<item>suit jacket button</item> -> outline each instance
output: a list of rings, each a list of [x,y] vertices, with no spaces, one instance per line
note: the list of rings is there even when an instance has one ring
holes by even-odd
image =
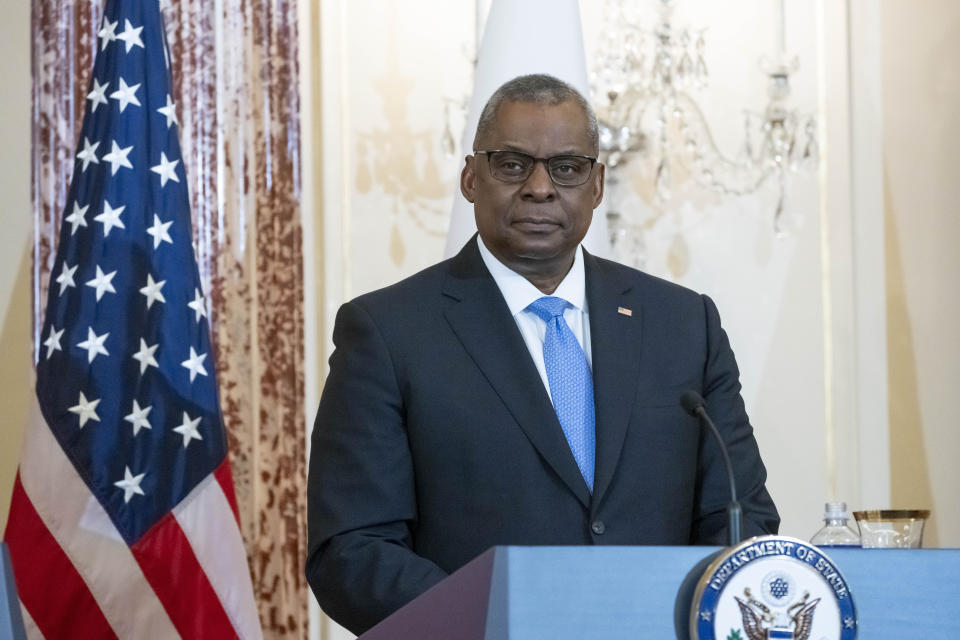
[[[599,535],[604,534],[605,530],[605,526],[604,522],[600,520],[595,520],[591,525],[591,529],[594,534]]]

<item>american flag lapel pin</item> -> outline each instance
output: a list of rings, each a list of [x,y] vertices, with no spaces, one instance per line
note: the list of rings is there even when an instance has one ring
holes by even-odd
[[[619,314],[625,315],[626,316],[632,316],[633,312],[631,309],[620,306],[617,310]]]

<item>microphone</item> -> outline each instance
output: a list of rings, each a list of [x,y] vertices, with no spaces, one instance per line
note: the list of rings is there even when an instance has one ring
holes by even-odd
[[[733,469],[726,446],[717,428],[705,410],[705,401],[698,393],[692,390],[688,390],[681,395],[680,404],[690,414],[701,419],[709,427],[719,446],[727,472],[731,499],[727,506],[728,524],[728,543],[731,547],[740,543],[742,538],[742,508],[738,501]]]

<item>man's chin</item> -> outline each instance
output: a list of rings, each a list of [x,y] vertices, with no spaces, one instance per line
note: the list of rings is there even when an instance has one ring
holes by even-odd
[[[533,262],[552,261],[573,256],[576,246],[572,248],[565,245],[560,246],[555,243],[542,242],[544,243],[527,242],[522,245],[513,247],[513,253],[516,259],[528,262]]]

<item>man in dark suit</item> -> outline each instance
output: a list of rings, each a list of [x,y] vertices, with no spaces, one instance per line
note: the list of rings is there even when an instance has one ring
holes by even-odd
[[[678,400],[690,388],[702,394],[733,458],[745,516],[744,535],[775,533],[780,520],[764,485],[766,475],[739,392],[738,370],[715,306],[708,297],[587,253],[579,245],[603,196],[604,167],[597,162],[597,121],[584,97],[554,77],[536,75],[513,79],[494,94],[481,116],[474,145],[461,176],[461,191],[474,204],[478,233],[458,255],[390,287],[357,298],[340,308],[334,330],[335,348],[313,433],[308,489],[309,549],[305,573],[324,611],[351,631],[361,633],[493,545],[671,545],[724,543],[728,487],[719,449]]]

